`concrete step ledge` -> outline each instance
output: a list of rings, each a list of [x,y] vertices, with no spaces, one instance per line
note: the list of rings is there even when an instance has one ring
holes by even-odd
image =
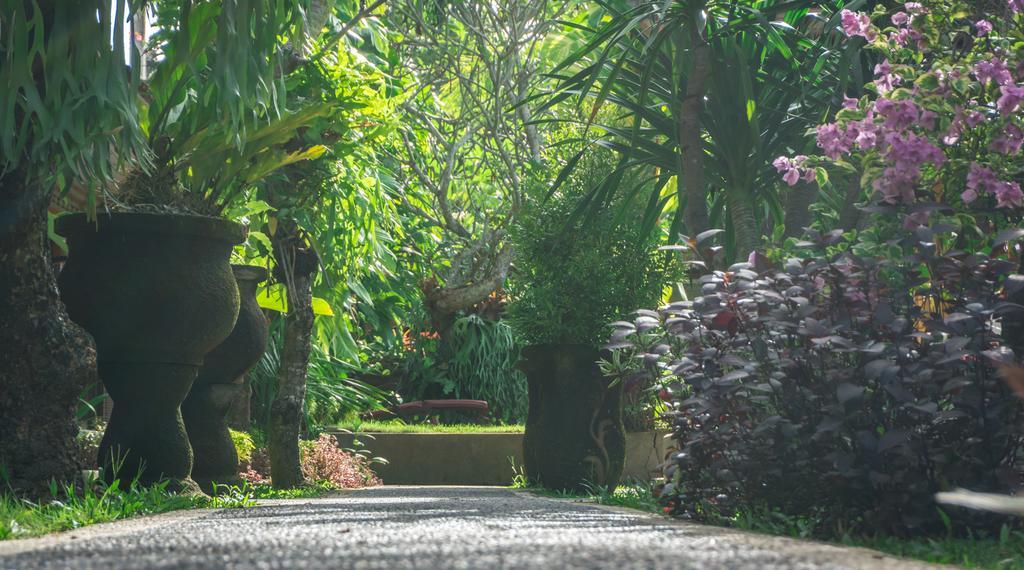
[[[511,485],[515,474],[513,464],[520,469],[523,463],[523,433],[480,433],[476,434],[359,432],[355,434],[327,431],[337,437],[340,447],[347,449],[367,449],[372,456],[383,457],[390,462],[386,465],[375,465],[374,469],[387,485]],[[666,431],[627,433],[625,478],[647,480],[658,474],[658,468],[672,442],[665,438]]]

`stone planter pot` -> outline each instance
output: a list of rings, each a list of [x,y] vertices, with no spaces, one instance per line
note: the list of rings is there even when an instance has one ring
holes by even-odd
[[[524,440],[524,467],[528,477],[550,489],[585,492],[588,483],[614,488],[621,478],[625,456],[625,432],[622,422],[622,383],[611,387],[596,365],[601,353],[589,346],[565,344],[552,344],[525,347],[519,367],[527,376],[529,404]]]
[[[238,457],[226,423],[226,417],[229,409],[245,388],[244,382],[245,376],[264,354],[268,340],[268,322],[256,299],[257,285],[267,279],[267,269],[257,266],[233,265],[232,269],[237,282],[241,300],[238,318],[230,336],[208,354],[181,408],[185,425],[194,454],[192,477],[205,492],[213,493],[213,484],[240,485]]]
[[[244,226],[226,220],[199,216],[127,213],[98,216],[96,223],[79,214],[57,218],[54,230],[68,240],[69,258],[57,281],[70,317],[84,327],[96,340],[99,375],[115,405],[100,447],[100,462],[109,478],[117,477],[124,483],[138,475],[143,485],[169,478],[173,487],[196,488],[191,479],[192,453],[178,406],[187,394],[205,355],[229,336],[238,313],[240,295],[228,261],[233,246],[244,239]]]

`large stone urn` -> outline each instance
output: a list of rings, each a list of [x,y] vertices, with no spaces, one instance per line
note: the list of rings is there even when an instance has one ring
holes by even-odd
[[[185,215],[122,213],[103,215],[91,222],[82,213],[57,218],[54,230],[67,239],[70,254],[57,282],[70,317],[84,327],[96,340],[99,375],[115,405],[99,449],[99,460],[109,481],[116,477],[124,484],[136,477],[145,485],[167,478],[173,488],[196,489],[191,477],[192,453],[179,409],[207,353],[224,341],[232,331],[239,308],[239,292],[229,262],[232,247],[244,240],[244,226],[222,219]]]
[[[567,344],[548,344],[525,347],[519,367],[527,377],[529,405],[524,438],[524,468],[529,479],[550,489],[578,492],[586,492],[589,484],[613,489],[617,486],[622,474],[625,457],[625,432],[622,420],[622,382],[612,384],[601,373],[597,363],[601,353],[590,346]]]
[[[182,405],[182,413],[194,456],[192,477],[205,492],[214,493],[214,485],[240,485],[239,460],[226,421],[227,414],[233,403],[245,389],[245,376],[264,354],[268,340],[268,322],[256,299],[257,285],[267,279],[267,269],[258,266],[233,265],[232,269],[236,278],[241,300],[239,314],[234,328],[229,337],[207,355],[189,394]]]

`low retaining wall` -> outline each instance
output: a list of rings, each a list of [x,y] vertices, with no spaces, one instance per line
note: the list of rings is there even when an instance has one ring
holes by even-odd
[[[523,464],[522,433],[443,434],[437,433],[385,433],[363,432],[355,434],[333,432],[342,448],[359,448],[368,450],[372,456],[383,457],[390,462],[386,465],[375,465],[374,469],[386,484],[449,485],[510,485],[514,476],[512,460],[519,469]],[[656,476],[670,442],[664,438],[665,432],[627,433],[626,457],[624,477],[645,480]],[[353,445],[357,438],[361,445]]]

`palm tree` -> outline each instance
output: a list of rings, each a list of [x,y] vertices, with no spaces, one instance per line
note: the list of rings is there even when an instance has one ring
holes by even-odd
[[[0,159],[0,327],[0,465],[3,476],[15,489],[35,491],[52,479],[70,479],[76,476],[74,407],[81,389],[96,381],[95,352],[91,337],[71,321],[58,298],[47,235],[47,210],[56,191],[74,183],[93,188],[110,181],[117,161],[148,161],[135,117],[135,88],[139,79],[138,67],[127,68],[123,42],[109,39],[125,37],[126,15],[120,2],[115,10],[107,0],[66,3],[55,0],[2,0],[0,4]]]
[[[575,23],[589,39],[556,69],[559,87],[547,95],[546,107],[574,97],[576,105],[593,109],[581,120],[601,133],[596,143],[619,151],[621,166],[584,200],[578,213],[606,206],[617,192],[624,192],[627,204],[646,195],[645,230],[652,230],[663,213],[672,213],[671,235],[697,235],[713,225],[724,226],[731,256],[739,259],[758,246],[766,223],[785,221],[784,198],[769,165],[780,154],[803,150],[809,145],[805,130],[819,122],[844,91],[848,54],[837,50],[835,13],[841,3],[810,0],[683,0],[635,2],[625,6],[616,0],[597,0],[610,17],[598,26]],[[619,189],[623,170],[643,168],[656,183]],[[612,105],[618,112],[616,121],[594,122],[601,106]],[[570,170],[577,161],[569,160],[565,168]]]

